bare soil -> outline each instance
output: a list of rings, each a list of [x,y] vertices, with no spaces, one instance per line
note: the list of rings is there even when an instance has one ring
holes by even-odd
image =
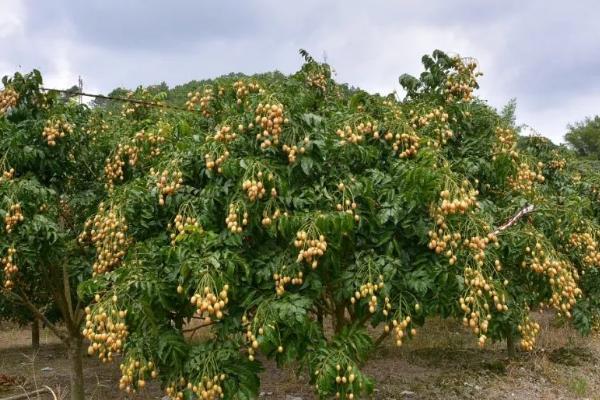
[[[478,349],[475,338],[454,321],[431,320],[420,330],[418,336],[397,349],[390,340],[384,343],[365,367],[367,373],[377,380],[376,389],[370,398],[377,399],[594,399],[600,400],[600,335],[582,338],[570,328],[559,325],[551,315],[535,316],[543,328],[534,353],[519,353],[515,359],[507,360],[505,349],[501,343]],[[61,344],[48,331],[42,330],[40,351],[31,351],[30,330],[4,325],[0,330],[0,400],[10,395],[30,391],[47,385],[53,389],[59,399],[68,399],[69,363]],[[268,400],[283,399],[314,399],[314,393],[305,376],[297,375],[293,369],[277,369],[272,362],[267,361],[262,376],[261,397]],[[118,363],[102,364],[93,356],[84,359],[87,399],[111,400],[127,398],[117,387],[119,376]],[[163,395],[157,384],[150,384],[144,392],[137,395],[136,399],[161,399]],[[51,399],[50,395],[39,399]]]

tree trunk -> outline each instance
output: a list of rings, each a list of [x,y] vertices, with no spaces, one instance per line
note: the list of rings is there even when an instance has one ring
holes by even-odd
[[[82,350],[83,348],[83,339],[80,335],[76,337],[71,337],[68,350],[71,363],[70,389],[71,393],[71,400],[85,400],[84,387],[83,364]]]
[[[320,308],[318,308],[317,315],[317,321],[322,331],[324,328],[324,321],[323,310]]]
[[[515,343],[514,336],[512,332],[508,332],[506,337],[507,343],[507,354],[509,359],[511,359],[515,358],[516,354],[516,348]]]
[[[40,330],[39,319],[34,317],[32,324],[31,330],[32,342],[32,346],[33,350],[38,350],[40,346]]]
[[[346,325],[345,312],[345,306],[342,304],[336,304],[335,308],[334,323],[334,330],[336,334],[341,332],[341,331],[344,327]]]

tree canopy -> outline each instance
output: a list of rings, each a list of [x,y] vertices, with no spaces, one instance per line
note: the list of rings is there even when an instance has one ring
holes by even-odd
[[[140,88],[126,95],[137,103],[99,104],[94,108],[55,101],[49,108],[23,101],[41,96],[37,75],[5,80],[6,115],[0,128],[6,178],[0,187],[1,212],[11,233],[0,238],[3,254],[12,253],[20,269],[4,268],[5,292],[13,292],[37,270],[67,264],[72,282],[80,282],[74,300],[86,308],[83,335],[89,340],[89,352],[108,362],[120,355],[123,391],[140,391],[151,378],[159,379],[170,398],[255,398],[263,356],[305,369],[320,397],[354,398],[371,391],[374,383],[360,369],[374,348],[390,336],[398,346],[415,335],[427,317],[440,316],[461,319],[473,332],[479,344],[518,336],[523,350],[532,350],[539,327],[528,311],[550,307],[586,334],[597,323],[600,300],[600,255],[598,247],[599,171],[541,137],[520,138],[514,129],[514,105],[499,113],[475,95],[479,73],[477,63],[437,52],[423,57],[424,72],[418,77],[400,76],[407,98],[375,95],[334,82],[329,65],[318,63],[304,51],[305,64],[296,74],[229,75],[184,86],[190,92],[182,99],[181,89]],[[54,215],[45,219],[40,207],[47,202]],[[33,85],[28,93],[19,84]],[[187,109],[164,108],[165,103]]]
[[[596,159],[600,159],[600,116],[596,116],[592,118],[587,117],[584,121],[578,122],[568,126],[568,131],[565,135],[565,139],[570,146],[576,151],[578,155]]]

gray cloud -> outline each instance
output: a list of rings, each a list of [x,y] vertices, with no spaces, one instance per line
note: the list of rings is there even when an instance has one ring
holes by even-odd
[[[518,118],[559,142],[567,123],[597,112],[600,99],[600,30],[596,22],[600,4],[592,0],[583,0],[566,5],[561,1],[507,1],[377,0],[368,2],[356,0],[285,2],[271,0],[233,1],[90,0],[86,1],[60,0],[50,2],[29,0],[0,0],[0,74],[35,68],[41,69],[49,85],[70,86],[82,75],[87,89],[106,92],[117,86],[132,87],[164,81],[172,85],[190,80],[216,76],[233,71],[251,73],[275,69],[291,73],[301,65],[297,50],[304,47],[320,59],[325,55],[337,72],[337,79],[372,91],[387,92],[398,89],[397,78],[402,73],[420,73],[420,56],[437,48],[477,58],[485,74],[481,81],[480,95],[499,108],[512,97],[518,98]]]

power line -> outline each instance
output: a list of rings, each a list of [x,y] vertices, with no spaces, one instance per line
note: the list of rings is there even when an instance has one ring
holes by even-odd
[[[196,111],[187,109],[157,102],[150,102],[137,99],[109,96],[98,94],[85,93],[81,91],[77,92],[74,92],[70,90],[55,89],[51,88],[46,88],[42,87],[41,90],[48,91],[52,91],[67,94],[73,96],[80,96],[109,100],[125,102],[143,105],[145,106],[170,109],[187,112],[194,112]]]

